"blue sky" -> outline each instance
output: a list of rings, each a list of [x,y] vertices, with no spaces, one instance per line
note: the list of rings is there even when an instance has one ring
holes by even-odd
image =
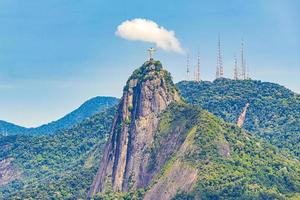
[[[226,77],[232,77],[233,59],[234,55],[239,53],[241,38],[244,38],[246,45],[246,57],[252,78],[281,84],[300,94],[300,1],[294,0],[236,0],[220,1],[216,0],[204,1],[195,0],[177,1],[172,0],[158,1],[117,1],[91,0],[87,1],[79,0],[0,0],[0,119],[29,127],[40,125],[58,118],[69,112],[91,97],[106,95],[120,97],[124,83],[133,70],[141,65],[147,58],[146,49],[152,44],[125,40],[115,35],[116,27],[126,20],[137,18],[143,18],[152,20],[169,30],[174,30],[184,49],[191,54],[192,62],[195,63],[195,54],[199,48],[201,59],[201,72],[203,80],[213,80],[215,73],[217,37],[221,35],[225,73]],[[158,49],[155,58],[161,60],[163,65],[172,73],[175,83],[185,78],[185,55],[165,51]]]

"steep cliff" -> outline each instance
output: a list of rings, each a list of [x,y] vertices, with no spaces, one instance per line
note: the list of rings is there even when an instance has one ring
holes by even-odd
[[[181,100],[168,72],[163,69],[159,61],[152,60],[144,63],[139,69],[135,70],[124,88],[123,95],[116,114],[113,124],[110,138],[106,146],[103,159],[100,164],[99,169],[92,186],[89,195],[93,195],[98,192],[103,192],[110,187],[115,191],[127,191],[130,189],[134,189],[146,187],[153,178],[155,171],[149,171],[147,167],[149,163],[151,155],[149,151],[154,140],[154,135],[158,128],[159,116],[172,102],[180,102]]]

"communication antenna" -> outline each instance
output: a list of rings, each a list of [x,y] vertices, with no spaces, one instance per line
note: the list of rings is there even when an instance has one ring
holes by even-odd
[[[241,77],[244,81],[246,78],[246,68],[245,64],[244,51],[244,41],[242,38],[241,49],[241,65],[242,75],[241,73],[242,77]]]
[[[201,80],[200,75],[200,56],[198,51],[197,64],[196,79],[197,83],[198,82]]]
[[[190,63],[189,58],[190,60],[189,55],[187,55],[187,58],[186,69],[187,81],[189,81],[190,77],[189,78],[190,74],[190,66],[188,65],[190,65],[189,61]]]
[[[246,73],[246,79],[250,79],[250,75],[249,68],[248,64],[246,63],[246,59],[245,61],[244,65],[245,63]]]
[[[238,74],[238,72],[237,59],[235,54],[234,59],[234,80],[238,80],[239,79]]]
[[[222,57],[221,48],[221,44],[220,35],[218,38],[218,43],[217,58],[217,65],[216,74],[216,78],[220,78],[223,77],[224,73],[223,64]]]

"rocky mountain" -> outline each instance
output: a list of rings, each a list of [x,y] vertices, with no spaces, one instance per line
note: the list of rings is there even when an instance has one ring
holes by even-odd
[[[16,135],[4,137],[0,136],[0,199],[85,199],[89,188],[96,173],[108,135],[116,109],[113,107],[105,109],[80,123],[72,128],[49,135]]]
[[[226,122],[205,110],[188,104],[181,99],[169,73],[163,69],[159,61],[149,60],[134,72],[127,82],[113,122],[110,137],[105,147],[102,159],[88,195],[96,199],[154,199],[158,200],[175,199],[281,199],[297,197],[300,191],[300,163],[298,158],[286,153],[248,133],[234,124]]]
[[[284,87],[274,83],[264,82],[253,80],[234,80],[221,78],[212,82],[204,81],[199,82],[187,81],[180,82],[176,85],[179,89],[182,96],[188,103],[195,105],[207,110],[212,113],[228,122],[236,123],[240,114],[247,103],[249,103],[243,128],[263,139],[275,145],[283,150],[287,150],[299,157],[300,155],[300,95],[295,93]]]
[[[132,188],[133,189],[146,187],[150,182],[155,174],[155,171],[147,171],[147,165],[150,161],[151,154],[148,150],[150,149],[154,139],[154,135],[157,130],[159,119],[159,115],[164,110],[173,102],[180,102],[181,100],[168,72],[162,69],[161,64],[157,61],[146,62],[142,67],[133,72],[133,74],[129,79],[124,89],[123,96],[119,104],[117,113],[114,120],[110,139],[104,151],[104,156],[100,164],[100,167],[90,192],[90,196],[99,192],[104,191],[109,187],[116,191],[127,191]]]
[[[47,124],[34,128],[27,128],[3,121],[0,121],[0,135],[18,135],[22,134],[31,135],[36,135],[51,134],[63,129],[70,128],[75,125],[90,117],[106,108],[116,105],[120,101],[116,98],[112,97],[94,97],[84,103],[78,108],[63,117],[62,118]]]

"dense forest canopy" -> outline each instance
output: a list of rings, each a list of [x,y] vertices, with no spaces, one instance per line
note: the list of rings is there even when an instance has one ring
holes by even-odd
[[[255,134],[259,137],[265,139],[271,143],[284,150],[288,150],[297,156],[300,156],[300,95],[295,93],[284,87],[274,83],[264,82],[253,80],[234,80],[221,78],[212,82],[204,81],[199,82],[185,81],[177,83],[177,87],[179,88],[181,94],[188,103],[199,106],[204,109],[205,109],[228,122],[236,123],[236,122],[246,103],[250,104],[246,115],[246,119],[243,128]]]
[[[0,138],[0,160],[11,160],[10,167],[13,172],[20,175],[6,185],[0,186],[0,199],[20,199],[33,198],[46,199],[49,197],[57,199],[61,198],[66,199],[85,198],[94,176],[97,170],[97,165],[101,158],[103,149],[108,136],[112,121],[115,112],[115,108],[109,108],[95,115],[70,129],[59,132],[53,135],[33,136],[28,136],[22,135],[3,137]]]

